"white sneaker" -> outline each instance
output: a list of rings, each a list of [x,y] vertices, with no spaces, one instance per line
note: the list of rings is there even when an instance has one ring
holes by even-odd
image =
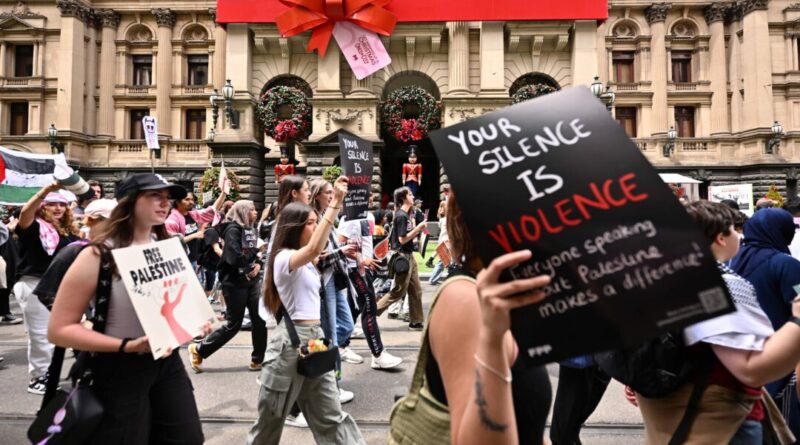
[[[397,367],[404,360],[401,358],[393,355],[384,350],[381,355],[377,357],[373,356],[371,362],[371,369],[389,369]]]
[[[353,331],[352,336],[351,334],[351,339],[363,339],[365,338],[363,330],[360,326],[356,326]]]
[[[354,393],[350,391],[342,390],[344,389],[339,388],[339,396],[340,404],[345,404],[353,400],[354,396]]]
[[[340,355],[342,360],[348,363],[353,364],[360,364],[364,362],[364,358],[353,351],[349,348],[340,349]]]
[[[285,425],[294,427],[303,428],[308,428],[308,424],[302,413],[297,416],[288,415],[285,420]]]

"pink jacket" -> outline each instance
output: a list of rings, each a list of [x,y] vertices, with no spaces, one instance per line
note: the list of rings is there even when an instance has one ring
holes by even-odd
[[[180,212],[173,208],[169,216],[165,222],[165,226],[168,232],[173,235],[178,234],[182,236],[185,234],[185,217]],[[209,207],[201,210],[191,210],[188,212],[192,219],[199,224],[211,223],[217,217],[217,210],[213,207]]]

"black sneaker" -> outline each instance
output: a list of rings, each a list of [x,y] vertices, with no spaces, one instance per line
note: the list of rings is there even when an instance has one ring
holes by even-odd
[[[388,313],[388,318],[391,319],[398,319],[398,313],[390,313],[392,312]]]
[[[429,268],[433,268],[434,266],[433,260],[434,261],[433,257],[430,257],[425,263],[425,265]]]
[[[424,326],[423,323],[419,322],[415,322],[417,323],[409,323],[409,330],[415,331],[419,331],[423,330]]]
[[[29,382],[28,388],[28,392],[33,394],[40,395],[44,395],[46,390],[47,380],[46,376],[40,376],[40,377],[33,379]]]
[[[16,317],[13,315],[9,313],[4,315],[0,319],[0,325],[14,325],[19,324],[23,322],[22,318],[18,317]]]

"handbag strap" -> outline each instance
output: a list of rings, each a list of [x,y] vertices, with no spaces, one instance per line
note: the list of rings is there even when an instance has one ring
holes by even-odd
[[[428,321],[425,325],[422,335],[422,343],[419,350],[417,364],[412,378],[412,382],[406,399],[406,403],[409,407],[413,407],[418,400],[420,391],[425,383],[425,375],[430,349],[428,333],[430,324]],[[437,290],[429,308],[429,318],[441,294],[448,284],[460,280],[466,280],[475,283],[474,279],[465,275],[459,275],[447,279]]]
[[[99,272],[95,300],[95,308],[93,320],[93,330],[101,333],[105,331],[106,320],[109,304],[112,276],[110,255],[109,251],[101,250]],[[41,409],[43,409],[55,395],[57,391],[65,355],[65,348],[56,346],[47,373],[48,377],[45,392],[42,401]],[[70,373],[70,377],[74,377],[75,371],[79,371],[78,376],[82,375],[87,365],[84,361],[80,369],[73,369]]]
[[[699,411],[702,396],[709,384],[709,380],[714,364],[714,358],[709,350],[701,362],[697,372],[695,384],[689,399],[686,410],[668,445],[681,445],[686,442],[690,430]]]
[[[289,335],[291,341],[294,348],[300,348],[300,342],[299,337],[295,329],[294,323],[292,321],[288,313],[282,304],[279,312],[281,315]]]

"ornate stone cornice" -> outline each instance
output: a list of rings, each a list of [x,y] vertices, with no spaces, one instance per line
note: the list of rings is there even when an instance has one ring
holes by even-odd
[[[727,13],[728,5],[721,3],[713,3],[707,6],[704,10],[705,21],[709,24],[719,21],[724,21]]]
[[[741,20],[743,16],[742,4],[732,3],[734,4],[730,4],[726,10],[726,15],[725,20],[726,24],[732,23]]]
[[[661,3],[659,4],[653,4],[645,9],[645,14],[648,24],[659,22],[665,22],[669,9],[671,9],[671,5],[666,3]]]
[[[343,108],[317,108],[316,113],[316,119],[319,121],[324,121],[326,132],[329,132],[333,123],[341,125],[346,125],[348,122],[355,121],[359,131],[363,131],[364,121],[363,115],[367,114],[369,119],[374,119],[373,108],[347,108],[346,110]]]
[[[749,14],[751,12],[758,10],[768,10],[768,0],[744,0],[739,3],[742,11],[742,16]]]
[[[90,21],[91,14],[91,10],[84,5],[74,0],[57,0],[56,5],[63,17],[74,17],[86,23]]]
[[[95,15],[98,21],[102,27],[107,27],[116,29],[119,25],[121,18],[120,14],[113,10],[109,9],[104,9],[100,10],[96,10]]]
[[[159,27],[165,27],[172,28],[175,24],[177,17],[176,13],[169,9],[163,9],[159,8],[151,10],[151,11],[155,18],[156,22]]]

